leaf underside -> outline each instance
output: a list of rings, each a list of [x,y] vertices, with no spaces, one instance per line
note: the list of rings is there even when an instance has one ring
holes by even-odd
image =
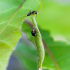
[[[0,50],[1,48],[0,53],[0,68],[1,70],[5,70],[5,69],[7,65],[8,60],[11,54],[11,53],[15,47],[17,42],[21,36],[20,29],[23,21],[26,17],[26,16],[29,12],[31,10],[36,10],[36,12],[39,8],[39,1],[37,0],[26,0],[24,3],[24,0],[0,0]],[[23,2],[23,6],[22,4]]]

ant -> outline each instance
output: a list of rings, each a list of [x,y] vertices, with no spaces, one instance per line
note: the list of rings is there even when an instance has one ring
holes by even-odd
[[[38,12],[40,12],[42,7],[41,2],[40,3],[40,7],[39,11],[33,11],[31,13],[31,9],[30,12],[26,15],[29,16],[32,14],[32,15],[35,14],[37,15]]]
[[[32,14],[37,14],[37,12],[36,11],[32,11],[31,13],[31,11],[26,15],[29,16]]]
[[[36,32],[37,33],[34,27],[31,32],[32,36],[36,36]]]

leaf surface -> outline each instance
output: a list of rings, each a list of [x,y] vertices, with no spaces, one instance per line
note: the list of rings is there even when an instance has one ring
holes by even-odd
[[[24,0],[0,0],[0,50],[1,48],[0,53],[0,68],[1,70],[5,70],[5,69],[7,65],[8,60],[11,54],[11,53],[16,45],[17,42],[21,36],[20,29],[23,21],[29,12],[31,9],[31,11],[36,10],[37,12],[40,6],[39,5],[39,1],[37,0],[26,0],[24,3]]]

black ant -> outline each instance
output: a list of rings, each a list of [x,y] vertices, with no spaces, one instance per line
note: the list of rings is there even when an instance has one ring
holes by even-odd
[[[31,13],[31,11],[26,15],[29,16],[32,14],[37,14],[37,12],[36,11],[32,11]]]
[[[38,12],[40,12],[42,7],[41,2],[40,3],[40,7],[39,11],[33,11],[31,13],[31,11],[26,15],[29,16],[32,14],[36,14],[36,16]]]
[[[36,36],[36,31],[34,27],[31,32],[32,36]]]

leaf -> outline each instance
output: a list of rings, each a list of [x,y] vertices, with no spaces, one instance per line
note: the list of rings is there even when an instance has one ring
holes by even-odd
[[[49,48],[49,49],[53,56],[56,61],[57,64],[61,70],[66,70],[70,69],[69,65],[69,61],[70,62],[68,58],[70,58],[69,54],[70,52],[69,50],[70,46],[70,45],[67,44],[67,43],[59,41],[55,41],[53,40],[48,32],[48,31],[41,30],[41,33],[45,42]],[[47,56],[46,54],[45,59],[43,64],[45,68],[47,65],[49,68],[48,64],[49,63],[51,66],[52,67],[55,65],[53,64],[52,64],[47,58],[48,54]],[[47,60],[48,60],[48,62],[47,64]],[[45,33],[45,34],[44,35],[44,33]],[[66,53],[66,51],[67,51],[67,52]],[[67,64],[67,65],[66,66],[66,64]]]
[[[50,36],[50,32],[46,30],[43,30],[39,28],[42,35],[43,39],[48,47],[50,51],[50,52],[53,56],[53,57],[55,60],[57,64],[61,70],[69,70],[70,68],[69,64],[70,66],[70,59],[69,61],[70,57],[69,55],[70,53],[69,48],[70,50],[70,45],[67,44],[67,43],[60,41],[54,41],[54,39]],[[60,70],[58,69],[57,69],[55,65],[57,65],[53,63],[53,60],[50,56],[50,54],[49,56],[46,49],[45,53],[45,57],[43,65],[43,69],[45,69],[52,70],[50,69],[55,70]],[[32,37],[30,31],[31,33],[31,28],[28,26],[26,22],[24,22],[22,26],[22,31],[25,32],[26,36],[27,34],[28,39],[30,39],[33,43]],[[25,26],[26,26],[26,27],[25,28]]]
[[[27,39],[25,35],[22,36],[24,37],[21,37],[17,45],[15,50],[14,50],[12,55],[14,55],[20,62],[25,69],[26,70],[37,70],[37,54],[36,47],[28,40]],[[16,65],[15,68],[12,69],[15,69],[18,67]],[[11,63],[10,62],[10,64],[11,64]]]
[[[14,48],[17,42],[21,36],[20,29],[21,26],[23,21],[25,18],[27,14],[27,12],[28,14],[30,10],[34,10],[38,11],[39,7],[39,1],[37,0],[26,0],[24,3],[24,0],[0,0],[0,50],[1,48],[0,53],[0,68],[1,70],[5,70],[7,63],[12,51],[13,51]]]

